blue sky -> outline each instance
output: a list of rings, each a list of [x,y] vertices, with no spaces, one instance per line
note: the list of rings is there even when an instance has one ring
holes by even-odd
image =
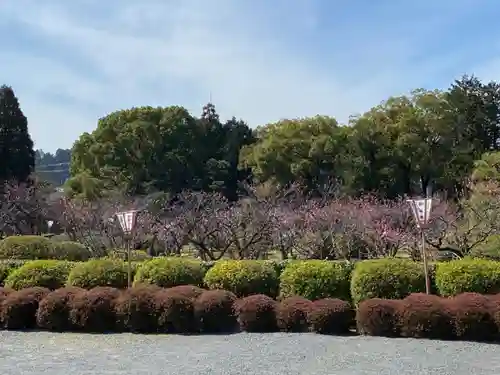
[[[456,78],[466,73],[475,75],[484,80],[498,80],[500,73],[500,2],[493,0],[399,0],[136,0],[0,0],[0,33],[3,37],[0,58],[0,82],[13,86],[27,119],[36,147],[49,151],[62,147],[70,147],[82,132],[95,130],[97,119],[115,110],[142,105],[182,105],[197,116],[211,96],[222,118],[236,116],[255,126],[282,119],[322,114],[335,116],[341,122],[347,121],[349,115],[365,111],[390,96],[405,93],[414,88],[446,88]]]

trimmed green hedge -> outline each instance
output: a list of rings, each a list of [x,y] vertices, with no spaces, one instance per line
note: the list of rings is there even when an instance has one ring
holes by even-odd
[[[351,293],[353,302],[357,304],[364,300],[374,298],[397,299],[402,299],[412,293],[425,292],[425,278],[422,264],[408,260],[402,259],[389,258],[363,261],[357,263],[352,274],[351,283]]]
[[[0,241],[0,259],[26,259],[30,260],[43,259],[52,259],[54,256],[54,245],[51,240],[42,236],[28,235],[24,236],[13,236],[7,237]]]
[[[86,262],[77,263],[68,275],[67,284],[68,286],[72,286],[89,289],[99,286],[106,286],[118,288],[126,288],[128,283],[127,263],[119,260],[105,259],[94,259]]]
[[[350,277],[353,267],[353,263],[342,261],[307,260],[309,261],[300,261],[290,262],[282,272],[280,278],[280,294],[282,298],[293,296],[301,296],[308,299],[315,300],[325,298],[337,298],[350,301]]]
[[[189,285],[202,286],[205,273],[205,269],[199,261],[177,257],[160,257],[143,262],[138,268],[134,280],[134,285],[141,284],[153,284],[158,286],[167,288],[182,285]]]
[[[436,286],[440,295],[445,296],[452,296],[467,292],[474,292],[484,294],[489,294],[500,293],[500,262],[480,259],[463,259],[437,264],[436,272]]]
[[[20,267],[10,272],[4,283],[6,287],[18,290],[31,287],[44,287],[52,290],[63,287],[65,284],[73,264],[72,262],[55,260],[34,260],[26,263]]]
[[[9,276],[11,272],[22,266],[25,262],[26,261],[20,260],[1,260],[0,263],[0,286],[4,286],[5,279]]]
[[[273,265],[265,261],[247,260],[225,260],[216,262],[214,266],[206,273],[204,280],[206,286],[211,289],[222,289],[230,291],[240,297],[255,294],[264,294],[273,297],[277,295],[279,282],[277,273]]]
[[[53,242],[54,250],[54,259],[64,260],[71,261],[85,261],[89,260],[92,256],[91,251],[87,247],[82,244],[76,242],[70,241],[61,241],[57,242]]]

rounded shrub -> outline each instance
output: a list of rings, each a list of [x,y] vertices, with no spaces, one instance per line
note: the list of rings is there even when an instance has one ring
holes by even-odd
[[[10,274],[12,272],[16,269],[20,267],[25,263],[21,261],[0,261],[0,285],[4,285],[5,281],[5,280]]]
[[[67,287],[58,289],[49,293],[40,301],[36,316],[37,326],[43,329],[56,332],[61,332],[73,330],[69,315],[71,304],[74,297],[79,294],[85,292],[85,290],[77,287]]]
[[[248,332],[273,332],[277,331],[276,310],[276,301],[265,295],[259,294],[245,297],[236,302],[235,307],[238,318],[238,322],[241,330]]]
[[[309,327],[308,318],[308,314],[312,309],[313,305],[312,301],[300,296],[293,296],[281,300],[276,309],[277,311],[277,324],[280,331],[289,332],[303,332],[308,331]]]
[[[131,250],[131,261],[141,262],[146,260],[151,259],[151,257],[146,251],[142,250]],[[108,258],[126,260],[128,255],[125,249],[116,249],[110,251],[107,257]]]
[[[3,299],[0,311],[1,319],[6,329],[11,330],[15,330],[32,329],[36,327],[36,315],[39,303],[49,292],[48,289],[40,287],[34,287],[11,292]]]
[[[235,331],[237,324],[234,304],[236,300],[235,294],[231,292],[223,290],[210,290],[201,294],[194,303],[194,312],[195,318],[199,326],[199,330],[204,333],[225,333]]]
[[[454,338],[454,328],[446,300],[438,296],[421,293],[416,293],[408,296],[399,304],[398,317],[401,336],[415,338],[450,339]]]
[[[441,296],[452,296],[468,292],[472,292],[484,294],[495,293],[500,293],[500,262],[481,259],[461,259],[437,264],[436,273],[436,284],[438,291]]]
[[[118,320],[123,328],[131,332],[142,333],[153,333],[158,331],[156,308],[156,293],[161,290],[158,286],[142,285],[125,290],[115,301],[115,309]]]
[[[204,270],[200,262],[191,259],[187,259],[176,257],[158,257],[143,263],[138,267],[133,284],[151,284],[166,288],[182,285],[203,285]]]
[[[456,338],[467,341],[491,341],[495,339],[498,333],[498,330],[492,309],[492,301],[486,296],[476,293],[463,293],[452,298],[447,301],[455,331]]]
[[[11,272],[4,282],[5,286],[17,290],[25,288],[38,286],[47,288],[51,290],[63,287],[66,282],[71,269],[73,265],[71,262],[55,260],[35,260],[27,262],[27,263]]]
[[[41,259],[53,259],[54,255],[54,245],[51,240],[42,236],[28,235],[22,236],[9,236],[0,241],[0,259],[26,259],[30,260]]]
[[[84,245],[80,243],[71,241],[60,241],[58,242],[53,242],[54,250],[54,257],[57,259],[71,261],[85,261],[89,260],[92,256],[91,251]]]
[[[356,313],[356,322],[358,333],[371,336],[395,337],[399,336],[398,313],[400,309],[401,300],[393,300],[374,298],[372,299],[364,300],[358,305]]]
[[[425,278],[422,264],[408,260],[391,258],[389,259],[382,259],[362,261],[357,263],[354,269],[351,280],[351,292],[353,301],[356,305],[364,300],[374,298],[401,299],[413,293],[425,292]]]
[[[346,300],[350,300],[350,277],[353,266],[352,263],[342,261],[308,260],[309,261],[290,262],[280,275],[280,293],[282,297],[299,296],[312,300],[333,297]]]
[[[156,305],[158,332],[182,334],[195,332],[197,329],[197,324],[194,312],[194,304],[193,300],[181,294],[172,293],[172,291],[162,290],[156,294]]]
[[[326,298],[324,299],[313,301],[313,305],[308,315],[308,320],[310,328],[314,332],[322,334],[347,334],[354,321],[354,313],[349,303],[339,299],[333,298]]]
[[[166,289],[165,288],[165,293],[181,296],[189,299],[193,301],[197,299],[202,293],[206,291],[206,290],[197,286],[191,285],[181,285],[173,287]]]
[[[68,286],[74,286],[89,289],[100,286],[106,286],[116,288],[123,288],[127,287],[128,279],[127,264],[123,261],[107,259],[95,259],[75,264],[68,276],[67,283]]]
[[[100,333],[109,332],[114,332],[117,328],[117,317],[115,311],[115,301],[121,295],[118,289],[110,287],[96,287],[78,294],[70,301],[70,311],[69,315],[71,324],[77,329],[84,332]]]
[[[210,289],[222,289],[230,291],[239,297],[242,297],[254,294],[264,294],[273,297],[277,295],[279,280],[276,272],[273,266],[263,261],[251,260],[226,260],[218,261],[206,274],[204,280],[206,286]]]

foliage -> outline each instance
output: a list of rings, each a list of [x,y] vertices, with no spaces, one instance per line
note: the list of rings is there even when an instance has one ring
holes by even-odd
[[[491,300],[485,296],[475,293],[463,293],[450,299],[448,303],[456,337],[461,340],[482,341],[491,341],[496,338],[498,331],[491,308]]]
[[[70,261],[85,261],[89,260],[92,256],[91,252],[86,246],[81,244],[77,242],[69,241],[59,241],[57,242],[53,242],[54,250],[54,255],[55,259],[65,260]]]
[[[158,329],[158,313],[156,310],[156,295],[159,290],[156,286],[143,285],[128,289],[123,292],[116,300],[114,304],[117,318],[121,326],[131,332],[140,333],[155,333]]]
[[[106,332],[114,332],[118,327],[118,322],[115,310],[115,301],[120,295],[119,290],[111,287],[96,287],[84,292],[76,294],[74,298],[70,301],[70,310],[69,314],[71,323],[78,331],[99,333]]]
[[[443,296],[452,296],[467,292],[472,292],[484,294],[491,294],[500,293],[500,262],[477,259],[463,259],[442,263],[438,263],[436,270],[436,284],[439,294]]]
[[[5,281],[5,286],[17,290],[32,287],[44,287],[52,290],[60,288],[64,286],[71,270],[74,265],[70,262],[54,260],[36,260],[34,261],[29,261],[9,274]]]
[[[383,299],[377,298],[362,300],[356,309],[356,321],[357,329],[360,334],[372,336],[397,337],[399,334],[399,325],[398,316],[401,302],[398,300]]]
[[[167,294],[181,296],[187,298],[192,301],[196,300],[205,290],[205,289],[192,285],[179,285],[166,289],[165,292]]]
[[[401,301],[398,312],[400,332],[401,336],[406,337],[418,338],[451,339],[454,337],[454,329],[447,301],[444,299],[434,295],[429,295],[421,293],[416,293],[410,295]]]
[[[359,304],[363,300],[374,298],[401,299],[412,293],[416,293],[425,291],[425,280],[424,271],[421,263],[414,262],[402,259],[380,259],[378,260],[370,260],[357,263],[352,274],[351,283],[351,288],[352,298],[355,304]]]
[[[193,300],[180,293],[172,292],[175,287],[168,290],[163,290],[155,294],[155,300],[156,298],[155,308],[158,313],[157,320],[158,328],[159,332],[182,334],[196,332],[197,328],[194,312],[194,304]]]
[[[0,319],[6,329],[15,330],[32,329],[36,327],[36,314],[41,300],[49,293],[48,289],[40,287],[33,287],[11,292],[3,299],[0,311],[1,318]]]
[[[349,303],[335,298],[325,298],[313,302],[312,308],[309,312],[308,317],[308,321],[312,331],[321,334],[345,334],[349,333],[350,328],[353,324],[354,318],[354,313]]]
[[[12,88],[3,84],[0,88],[0,144],[2,145],[0,154],[2,162],[0,168],[0,181],[13,180],[20,182],[27,182],[34,169],[35,159],[35,154],[33,148],[33,142],[28,131],[28,122],[19,106],[19,102]]]
[[[137,270],[134,281],[134,285],[142,283],[153,284],[158,286],[167,288],[182,285],[190,284],[199,286],[203,285],[204,270],[199,261],[173,257],[163,257],[152,259],[141,264]]]
[[[298,295],[313,300],[330,297],[336,297],[350,300],[350,275],[353,267],[351,263],[347,262],[326,261],[318,260],[310,260],[290,263],[281,274],[280,281],[280,292],[282,297]]]
[[[212,290],[202,293],[194,303],[194,314],[199,326],[200,331],[203,333],[222,333],[233,332],[237,325],[237,321],[235,309],[236,296],[231,292],[223,290]]]
[[[53,291],[48,294],[40,301],[37,312],[36,317],[38,327],[49,331],[62,332],[69,331],[73,329],[69,316],[70,309],[73,298],[77,295],[86,291],[83,289],[72,287],[62,288]]]
[[[276,296],[278,289],[278,278],[275,269],[270,265],[261,261],[237,260],[229,260],[227,261],[219,261],[209,270],[205,276],[204,283],[211,289],[224,289],[232,292],[241,297],[253,294],[265,294],[269,296]]]
[[[237,301],[235,307],[236,313],[238,317],[238,321],[241,330],[248,332],[274,332],[277,330],[276,311],[276,302],[271,298],[265,295],[259,294],[248,296]]]
[[[54,245],[51,240],[42,236],[28,235],[21,236],[10,236],[5,238],[0,241],[0,259],[28,259],[32,260],[39,259],[52,259],[54,256]]]
[[[280,301],[277,307],[277,324],[280,331],[289,332],[306,332],[309,328],[308,316],[313,307],[312,301],[302,297],[296,296],[292,296],[284,299]]]
[[[18,268],[22,266],[23,263],[22,263],[18,261],[7,261],[3,260],[5,261],[0,261],[0,285],[4,286],[5,280],[8,276],[9,276],[11,272]]]
[[[75,264],[68,276],[67,285],[89,289],[100,286],[105,286],[117,288],[124,288],[127,286],[128,272],[126,263],[118,260],[98,259],[94,259],[89,261]]]

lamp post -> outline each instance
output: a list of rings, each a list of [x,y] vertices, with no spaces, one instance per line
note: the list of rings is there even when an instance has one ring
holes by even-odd
[[[48,220],[47,223],[49,234],[50,232],[50,231],[54,223],[54,221],[52,220]]]
[[[408,200],[418,229],[419,229],[421,237],[421,250],[424,268],[426,291],[427,295],[431,293],[430,280],[428,270],[427,257],[425,249],[425,233],[424,231],[429,221],[432,205],[432,198],[425,198],[421,199],[412,199]]]
[[[124,235],[124,237],[126,244],[127,256],[128,262],[127,267],[128,279],[127,277],[128,282],[127,284],[130,289],[132,283],[131,270],[131,249],[130,244],[131,236],[135,228],[137,217],[138,210],[130,210],[116,213],[116,217],[117,217]]]

